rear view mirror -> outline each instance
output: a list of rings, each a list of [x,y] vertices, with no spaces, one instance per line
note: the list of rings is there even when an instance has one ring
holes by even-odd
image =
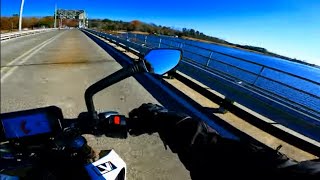
[[[152,49],[146,54],[144,58],[145,60],[145,64],[148,71],[148,72],[160,75],[162,75],[173,69],[173,68],[177,66],[182,57],[182,51],[178,49]]]

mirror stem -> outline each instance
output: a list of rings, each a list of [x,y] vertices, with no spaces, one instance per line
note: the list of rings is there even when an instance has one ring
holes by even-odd
[[[143,72],[147,72],[147,70],[143,61],[141,60],[136,63],[133,64],[133,65],[126,68],[123,68],[106,77],[91,85],[90,87],[86,89],[85,94],[85,100],[89,115],[93,120],[97,120],[98,119],[98,115],[95,109],[93,101],[93,96],[98,92],[120,81],[137,73]]]

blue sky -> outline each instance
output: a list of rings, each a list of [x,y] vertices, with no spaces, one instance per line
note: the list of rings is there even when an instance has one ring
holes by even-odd
[[[234,43],[245,44],[263,47],[270,51],[320,65],[320,0],[198,0],[194,1],[188,0],[159,0],[157,1],[135,0],[42,0],[25,0],[24,16],[39,16],[52,15],[54,11],[54,4],[57,3],[58,8],[71,9],[82,9],[86,10],[90,18],[106,18],[116,20],[122,20],[126,21],[137,20],[178,28],[193,28],[210,35],[221,38]],[[19,12],[20,0],[1,0],[1,15],[7,16]]]

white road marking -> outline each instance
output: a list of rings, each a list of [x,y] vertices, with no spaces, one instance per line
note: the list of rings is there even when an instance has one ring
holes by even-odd
[[[24,53],[6,65],[7,66],[16,65],[20,65],[25,62],[47,45],[54,41],[55,40],[59,37],[65,32],[62,33],[57,35],[47,40],[33,48]],[[13,73],[18,67],[19,66],[15,66],[13,67],[5,67],[1,68],[1,83],[3,83],[5,79]],[[5,72],[8,68],[9,70]],[[12,69],[9,69],[10,68]]]

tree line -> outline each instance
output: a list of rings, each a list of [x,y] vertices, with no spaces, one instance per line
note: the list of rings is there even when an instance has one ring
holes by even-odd
[[[158,34],[171,36],[186,37],[190,37],[209,41],[226,44],[228,42],[224,40],[214,37],[208,36],[203,33],[196,30],[192,29],[183,28],[182,30],[175,29],[170,27],[158,25],[151,23],[146,23],[136,20],[129,22],[119,21],[115,21],[107,19],[93,19],[89,21],[89,27],[101,29],[107,31],[129,31],[127,32],[138,31],[145,32],[151,34]]]
[[[43,17],[26,17],[22,19],[22,28],[34,29],[39,28],[53,28],[54,26],[54,17],[52,16],[47,16]],[[18,29],[19,23],[19,17],[17,16],[13,16],[11,17],[1,17],[1,25],[0,23],[1,30],[8,30],[10,31]],[[72,19],[63,19],[61,25],[62,23],[62,26],[74,27],[78,27],[78,20]],[[57,19],[57,28],[59,25],[59,19]]]
[[[216,43],[227,45],[250,50],[262,53],[268,54],[269,52],[265,48],[253,46],[235,44],[216,37],[209,36],[197,30],[193,29],[183,28],[180,30],[165,26],[158,25],[151,23],[146,23],[136,20],[129,22],[119,21],[115,21],[108,19],[93,19],[89,21],[89,27],[111,32],[114,31],[126,31],[130,32],[135,31],[145,32],[151,34],[158,34],[171,36],[175,36],[185,38],[194,38],[198,40],[203,40]]]
[[[89,22],[89,28],[95,28],[106,31],[110,32],[119,31],[125,31],[129,32],[136,31],[145,32],[151,34],[159,34],[163,35],[174,36],[182,38],[194,38],[197,40],[202,40],[231,46],[250,50],[266,54],[270,53],[265,48],[253,46],[235,44],[216,37],[209,36],[197,30],[193,29],[183,28],[180,30],[165,26],[157,25],[153,23],[146,23],[136,20],[129,22],[119,21],[115,21],[108,19],[91,19]],[[275,53],[271,55],[276,56]],[[282,56],[281,56],[283,58],[287,58]]]
[[[108,19],[90,19],[89,22],[89,28],[95,28],[106,31],[110,32],[119,31],[125,31],[130,32],[134,31],[145,32],[151,34],[155,34],[181,37],[184,38],[193,38],[221,44],[229,45],[260,52],[265,53],[268,51],[264,48],[252,46],[234,44],[219,38],[206,35],[204,33],[194,29],[183,28],[180,30],[165,26],[157,25],[153,23],[146,23],[136,20],[129,22],[120,21],[116,21]]]

